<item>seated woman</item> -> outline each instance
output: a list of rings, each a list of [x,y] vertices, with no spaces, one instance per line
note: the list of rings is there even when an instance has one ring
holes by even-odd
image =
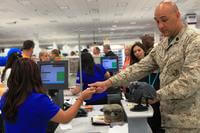
[[[21,58],[15,62],[12,66],[10,75],[8,79],[8,90],[3,96],[0,101],[0,108],[5,124],[5,132],[8,133],[46,133],[46,129],[49,121],[53,121],[59,123],[66,123],[72,120],[76,116],[77,112],[81,105],[84,100],[89,98],[95,93],[95,89],[90,88],[83,91],[76,101],[68,110],[64,111],[58,106],[52,102],[46,94],[46,92],[42,85],[39,69],[36,63],[30,59],[26,58]]]
[[[161,131],[161,120],[160,107],[160,103],[158,102],[156,103],[151,105],[153,108],[154,112],[153,117],[149,118],[148,119],[148,123],[150,126],[153,132],[154,133],[160,133]],[[146,56],[146,50],[144,45],[139,42],[137,42],[132,46],[131,51],[131,55],[130,53],[131,57],[130,64],[131,65],[138,62]],[[157,90],[160,89],[160,83],[159,76],[159,72],[155,71],[156,72],[153,72],[149,75],[139,80],[139,81],[144,82],[146,82],[151,85]]]
[[[81,55],[82,73],[83,90],[86,90],[84,89],[88,88],[88,84],[93,83],[99,81],[103,81],[110,77],[109,73],[107,72],[106,71],[102,65],[98,65],[94,63],[94,60],[91,54],[86,52],[83,52]],[[85,101],[87,105],[93,105],[102,104],[106,104],[107,102],[107,92],[102,92],[104,93],[98,93],[93,95],[91,99]],[[79,69],[77,73],[76,88],[72,89],[71,90],[72,93],[75,94],[79,93],[81,91],[80,88],[80,71]]]

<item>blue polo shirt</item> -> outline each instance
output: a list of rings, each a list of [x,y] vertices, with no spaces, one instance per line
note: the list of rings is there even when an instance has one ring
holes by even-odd
[[[51,101],[47,95],[38,93],[31,93],[24,102],[24,103],[19,106],[17,115],[16,120],[16,122],[12,123],[5,121],[5,129],[6,133],[46,133],[46,130],[48,125],[48,121],[56,115],[60,108],[60,107],[55,104]],[[0,110],[1,108],[1,111],[5,101],[5,97],[2,97],[0,101]],[[4,114],[2,111],[3,119],[5,119]]]
[[[105,69],[102,65],[98,64],[95,64],[94,69],[94,74],[92,75],[88,75],[83,69],[82,72],[83,87],[83,91],[84,90],[88,88],[88,84],[94,83],[98,81],[102,81],[106,80],[105,77],[106,70]],[[107,92],[102,92],[104,93],[97,93],[93,95],[91,99],[87,100],[84,101],[88,104],[93,104],[97,101],[105,99],[107,99]],[[77,73],[76,83],[79,84],[80,84],[80,72]]]

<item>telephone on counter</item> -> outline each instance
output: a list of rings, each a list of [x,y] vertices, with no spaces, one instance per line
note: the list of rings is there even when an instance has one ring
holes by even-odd
[[[77,113],[76,117],[83,117],[87,116],[87,111],[85,109],[81,108],[80,108]],[[66,110],[70,107],[73,106],[67,102],[66,101],[63,105],[63,109]]]

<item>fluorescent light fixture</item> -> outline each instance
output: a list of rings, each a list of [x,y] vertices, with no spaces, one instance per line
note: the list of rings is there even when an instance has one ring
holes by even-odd
[[[76,18],[76,16],[67,16],[67,18],[71,19]]]
[[[20,19],[25,21],[30,20],[29,18],[20,18]]]
[[[31,1],[29,0],[17,0],[18,2],[19,3],[24,6],[31,5]]]
[[[119,23],[119,21],[118,20],[114,20],[113,23]]]
[[[116,7],[120,7],[124,8],[127,7],[128,3],[126,2],[120,2],[116,4]]]
[[[100,19],[98,18],[93,18],[92,21],[95,22],[100,22]]]
[[[13,25],[17,23],[17,21],[12,21],[14,22],[9,22],[5,24]]]
[[[64,9],[70,10],[68,9],[70,9],[69,6],[65,5],[66,6],[60,6],[59,8],[63,10]]]
[[[123,13],[115,13],[114,16],[123,16]]]
[[[55,20],[51,20],[48,22],[53,23],[57,23],[59,21]]]
[[[99,14],[99,9],[95,8],[93,8],[89,10],[89,14]]]
[[[118,26],[116,25],[112,25],[113,28],[116,28]]]
[[[98,2],[98,0],[87,0],[87,2]]]
[[[129,23],[133,25],[137,23],[134,21]]]

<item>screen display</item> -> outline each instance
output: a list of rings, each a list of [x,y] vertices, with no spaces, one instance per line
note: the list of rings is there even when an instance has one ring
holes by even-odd
[[[109,56],[107,57],[101,57],[101,65],[109,72],[113,75],[114,73],[118,72],[119,67],[118,64],[118,57],[116,56]]]
[[[42,83],[45,84],[64,84],[65,80],[65,69],[63,65],[55,64],[57,65],[53,64],[42,64],[40,70],[41,68],[41,75]]]
[[[117,59],[113,59],[105,58],[106,59],[102,59],[102,64],[105,69],[117,69]]]

